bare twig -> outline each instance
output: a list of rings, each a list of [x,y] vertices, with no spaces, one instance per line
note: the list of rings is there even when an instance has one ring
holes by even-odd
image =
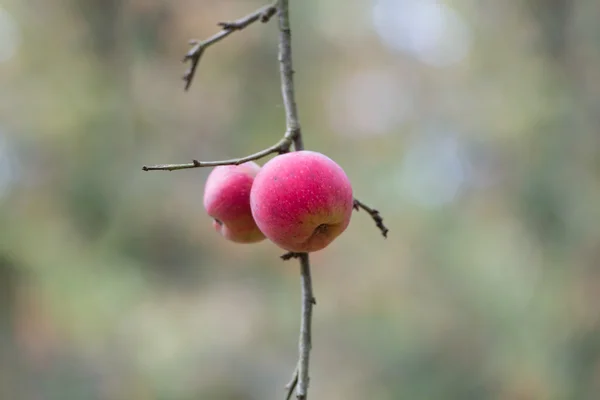
[[[233,159],[214,161],[201,162],[193,159],[191,163],[177,164],[167,164],[148,166],[143,166],[141,170],[148,171],[171,171],[196,168],[221,166],[222,165],[238,165],[246,162],[260,159],[274,153],[280,154],[288,151],[293,141],[288,136],[284,136],[279,142],[270,147],[253,154],[244,157]]]
[[[259,20],[264,23],[268,22],[277,11],[276,2],[261,8],[246,16],[231,22],[221,22],[217,25],[222,26],[222,30],[204,41],[196,40],[189,41],[193,46],[188,52],[183,59],[184,62],[188,61],[192,62],[183,77],[185,84],[185,90],[187,91],[191,85],[194,76],[201,57],[207,48],[228,36],[232,33],[244,29],[249,25]]]
[[[358,211],[362,208],[364,210],[369,214],[374,221],[384,237],[387,238],[388,229],[383,223],[383,219],[380,215],[379,211],[371,208],[366,205],[358,200],[359,199],[354,199],[354,209]]]
[[[298,367],[297,365],[290,381],[286,386],[285,388],[287,391],[286,400],[290,400],[292,393],[293,393],[298,381]]]

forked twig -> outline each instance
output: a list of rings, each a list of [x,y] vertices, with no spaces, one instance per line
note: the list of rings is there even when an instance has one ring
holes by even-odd
[[[193,46],[184,57],[182,61],[185,62],[190,61],[191,63],[183,78],[185,82],[185,90],[187,91],[190,87],[200,60],[204,52],[207,48],[228,36],[232,33],[243,29],[255,22],[259,20],[264,23],[268,22],[275,14],[277,10],[277,2],[264,6],[248,15],[232,22],[221,22],[217,24],[224,29],[204,41],[196,40],[191,40],[190,43]]]

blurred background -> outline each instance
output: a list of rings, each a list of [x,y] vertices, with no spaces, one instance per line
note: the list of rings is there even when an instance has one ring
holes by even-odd
[[[338,162],[352,179],[356,197],[380,210],[391,233],[385,241],[365,212],[356,212],[346,233],[326,249],[312,255],[315,296],[310,399],[484,399],[600,399],[600,2],[595,0],[455,1],[425,0],[291,1],[293,44],[299,111],[307,148],[325,153]],[[273,144],[284,132],[285,123],[279,85],[276,22],[254,25],[207,50],[190,91],[184,93],[181,78],[187,66],[180,62],[190,38],[205,38],[218,31],[217,22],[242,17],[264,3],[251,0],[3,0],[0,11],[0,400],[104,400],[281,399],[297,359],[300,292],[298,262],[281,262],[282,251],[269,242],[245,246],[226,242],[213,230],[201,202],[208,169],[173,172],[142,172],[141,165],[220,159],[245,155]]]

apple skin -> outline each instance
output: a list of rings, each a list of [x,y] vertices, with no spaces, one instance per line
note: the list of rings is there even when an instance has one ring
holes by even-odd
[[[256,175],[261,169],[259,165],[252,161],[238,165],[217,166],[210,173],[205,184],[204,197],[204,206],[209,216],[213,217],[213,226],[224,238],[237,243],[254,243],[264,240],[265,236],[259,229],[252,216],[250,205],[250,192]]]
[[[297,151],[276,156],[263,166],[254,181],[250,196],[251,210],[257,225],[267,238],[280,247],[290,252],[314,252],[325,248],[348,227],[353,210],[353,193],[350,181],[341,167],[328,157],[320,153],[311,151]]]

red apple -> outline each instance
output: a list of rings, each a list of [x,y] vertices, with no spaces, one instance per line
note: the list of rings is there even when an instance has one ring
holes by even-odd
[[[274,157],[263,166],[254,181],[250,196],[251,211],[258,226],[266,237],[283,249],[294,252],[314,252],[326,247],[348,227],[353,209],[353,194],[350,181],[341,167],[325,155],[311,151],[299,151],[287,153]]]
[[[207,212],[213,219],[213,227],[227,239],[237,243],[254,243],[264,240],[265,236],[259,229],[252,216],[250,205],[250,193],[255,177],[260,170],[260,166],[252,161],[240,165],[216,166],[209,175],[205,185],[204,198],[204,206]]]

